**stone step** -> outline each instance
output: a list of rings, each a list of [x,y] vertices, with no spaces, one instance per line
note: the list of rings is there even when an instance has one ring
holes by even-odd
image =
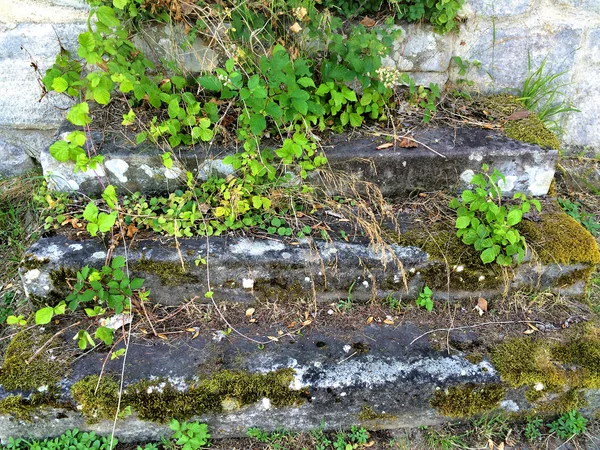
[[[459,240],[454,231],[408,224],[407,230],[390,238],[391,244],[377,248],[363,240],[337,240],[327,241],[306,238],[298,241],[230,236],[173,239],[159,236],[152,239],[135,239],[125,248],[118,246],[112,252],[112,256],[126,256],[133,277],[145,278],[145,287],[151,289],[153,302],[165,305],[175,305],[193,298],[205,301],[204,294],[211,289],[222,299],[251,303],[256,299],[285,302],[303,298],[327,303],[349,297],[356,301],[364,301],[393,294],[400,298],[414,298],[425,284],[433,289],[435,300],[458,299],[482,296],[492,298],[522,289],[534,292],[549,289],[568,295],[584,294],[588,278],[600,258],[596,241],[583,227],[561,211],[553,211],[549,203],[540,216],[524,221],[521,228],[532,250],[524,263],[514,268],[503,269],[494,264],[483,265],[476,251]],[[107,256],[107,247],[102,240],[89,238],[74,240],[58,235],[41,239],[29,249],[20,273],[28,297],[36,304],[55,304],[70,293],[70,281],[83,266],[103,267]],[[207,265],[197,263],[206,258]]]
[[[558,156],[557,151],[542,149],[536,146],[509,139],[497,131],[472,128],[429,128],[415,132],[413,138],[420,143],[416,148],[393,147],[377,149],[384,142],[383,138],[335,136],[331,144],[325,145],[324,150],[329,162],[328,170],[334,173],[344,172],[344,181],[337,183],[327,180],[325,187],[337,193],[344,193],[351,180],[375,183],[386,197],[402,198],[413,192],[444,190],[455,192],[467,186],[474,172],[478,171],[484,163],[497,169],[507,177],[503,193],[510,196],[515,192],[522,192],[528,195],[542,196],[547,193],[553,178]],[[213,145],[175,151],[177,160],[173,168],[167,170],[162,163],[162,150],[156,146],[146,144],[134,145],[134,135],[126,139],[119,135],[104,135],[99,132],[91,132],[94,146],[105,158],[103,166],[94,171],[74,173],[74,164],[55,161],[47,149],[42,152],[40,160],[45,175],[52,180],[51,185],[61,191],[80,191],[92,196],[101,194],[104,185],[112,184],[120,188],[119,192],[137,192],[148,193],[172,191],[186,186],[186,171],[191,171],[200,182],[212,174],[224,177],[232,173],[232,167],[223,164],[223,158],[232,151]],[[310,180],[315,183],[322,183],[322,176],[317,172]],[[68,134],[68,127],[63,127],[58,135],[61,140]]]
[[[16,377],[25,389],[0,388],[0,442],[6,443],[9,437],[26,436],[36,438],[55,436],[75,427],[83,431],[92,430],[104,435],[112,433],[120,375],[124,372],[121,408],[131,412],[116,422],[115,435],[123,442],[158,440],[159,435],[169,435],[168,422],[172,417],[208,423],[212,437],[243,436],[249,426],[271,431],[283,427],[292,431],[306,431],[323,425],[327,431],[359,424],[371,429],[391,429],[440,424],[454,417],[466,417],[497,409],[512,412],[524,413],[534,408],[519,389],[514,389],[501,382],[500,374],[488,357],[479,355],[478,360],[466,353],[435,350],[419,328],[410,322],[396,326],[371,325],[355,329],[329,327],[305,330],[301,335],[291,334],[263,346],[235,334],[227,335],[206,333],[165,341],[141,336],[139,330],[132,334],[126,359],[111,359],[108,350],[100,348],[86,353],[72,349],[76,345],[68,332],[56,338],[31,366],[38,370],[52,370],[36,377],[34,384],[29,381],[27,365],[17,363],[5,364],[3,376]],[[26,345],[22,358],[29,357],[51,334],[40,336],[37,330],[28,330],[15,337],[7,354],[11,356],[20,345]],[[582,391],[589,407],[583,412],[592,415],[600,400],[597,389]],[[12,407],[3,402],[8,398],[13,400]],[[43,392],[52,393],[52,397],[44,397]],[[114,350],[124,347],[121,342]]]

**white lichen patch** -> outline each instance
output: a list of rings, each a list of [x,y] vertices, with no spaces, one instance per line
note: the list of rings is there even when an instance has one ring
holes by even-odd
[[[253,289],[254,285],[254,279],[250,279],[244,278],[242,281],[242,285],[244,289]]]
[[[475,174],[473,170],[468,169],[461,173],[460,178],[462,180],[466,183],[469,184],[471,183],[472,179]]]
[[[520,408],[519,407],[513,400],[505,400],[501,401],[500,406],[501,408],[507,411],[514,412],[518,412]]]
[[[554,176],[554,166],[550,169],[542,167],[526,167],[526,171],[529,178],[530,193],[534,196],[542,196],[547,194]]]
[[[477,365],[457,356],[419,359],[413,361],[367,355],[366,357],[358,359],[347,359],[343,363],[325,366],[319,370],[312,367],[298,366],[297,361],[291,359],[288,366],[295,370],[294,382],[289,386],[294,389],[301,389],[308,386],[320,389],[341,389],[356,386],[372,388],[389,383],[396,383],[406,379],[415,377],[424,381],[428,379],[440,383],[457,376],[468,378],[478,377],[480,379],[494,379],[495,371],[492,365],[485,360]]]
[[[172,167],[170,168],[166,168],[164,172],[165,177],[168,179],[175,179],[179,178],[182,174],[183,173],[181,169],[177,167]]]
[[[511,175],[507,176],[505,176],[505,180],[499,180],[498,183],[499,188],[504,192],[511,192],[515,190],[515,186],[518,180],[517,176]]]
[[[83,249],[83,246],[80,244],[71,244],[70,243],[69,248],[74,251],[79,251]]]
[[[474,160],[479,162],[483,160],[483,155],[480,153],[474,152],[476,153],[471,153],[469,156],[469,160]]]
[[[29,284],[36,280],[40,277],[41,272],[37,269],[33,269],[28,271],[24,274],[25,283]]]
[[[139,167],[140,171],[141,170],[150,178],[152,178],[154,176],[154,172],[152,168],[149,166],[145,164],[144,164]]]
[[[125,161],[117,158],[115,159],[106,160],[104,164],[108,171],[109,171],[122,183],[127,183],[128,179],[125,174],[129,168],[129,164]]]
[[[102,251],[97,251],[99,252],[94,252],[91,257],[93,259],[105,259],[106,257],[106,253]]]
[[[270,251],[280,251],[285,249],[285,245],[281,242],[273,241],[258,241],[256,242],[246,238],[244,238],[239,240],[236,244],[230,246],[230,252],[234,254],[242,254],[250,256],[261,256]]]
[[[261,406],[263,410],[267,410],[271,409],[271,403],[270,399],[267,398],[263,398],[261,401]]]

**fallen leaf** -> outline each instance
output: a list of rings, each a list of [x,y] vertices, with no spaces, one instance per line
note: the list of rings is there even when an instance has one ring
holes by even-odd
[[[279,336],[282,336],[284,334],[283,331],[279,330],[277,332]]]
[[[168,337],[165,335],[161,333],[157,334],[158,337],[164,340],[168,340]]]
[[[394,324],[394,321],[391,319],[386,319],[383,321],[385,324],[392,325]]]
[[[402,148],[414,148],[418,147],[418,144],[413,140],[406,137],[403,138],[403,139],[398,142],[398,146]]]
[[[310,320],[306,320],[302,322],[302,326],[307,326],[311,324],[312,322],[312,320],[308,319]]]
[[[531,329],[527,329],[527,330],[523,332],[523,333],[528,335],[534,333],[535,331]]]
[[[197,330],[194,328],[186,328],[186,331],[193,333],[195,333]]]
[[[494,448],[494,442],[490,439],[488,439],[488,446],[490,450],[493,450]]]
[[[297,213],[296,211],[296,216],[297,218],[301,218],[305,216],[305,214],[299,211]]]
[[[375,441],[369,441],[368,443],[364,444],[363,445],[364,448],[369,448],[373,446],[374,444],[375,446]]]
[[[374,318],[375,317],[371,316],[367,319],[366,323],[367,325],[372,323]]]
[[[539,332],[540,330],[536,327],[530,323],[527,323],[528,326],[533,330]]]
[[[245,314],[247,317],[251,317],[255,311],[255,308],[248,308],[245,313]]]
[[[257,320],[253,318],[248,321],[251,323],[255,323],[256,321]]]
[[[299,22],[295,22],[294,24],[290,26],[289,30],[295,33],[299,33],[302,29],[302,27],[297,23]]]
[[[370,18],[366,16],[363,19],[360,23],[362,25],[366,27],[372,27],[376,24],[375,20]]]
[[[137,233],[139,231],[137,227],[132,223],[128,226],[127,231],[127,236],[128,238],[132,238],[136,232]]]
[[[272,341],[278,342],[280,340],[276,337],[270,336],[267,336],[268,339]]]
[[[509,121],[520,120],[526,118],[531,114],[528,110],[518,110],[520,111],[516,111],[505,119]]]
[[[385,143],[378,146],[375,148],[378,150],[386,149],[394,146],[395,144],[392,142],[387,142],[389,143]]]
[[[482,297],[479,297],[478,302],[474,309],[478,311],[479,315],[482,316],[486,311],[487,313],[487,307],[488,305],[487,300]]]
[[[504,450],[505,447],[504,442],[500,442],[502,443],[498,444],[497,449],[500,450]]]
[[[294,9],[294,14],[299,20],[303,20],[306,15],[307,15],[307,8],[303,7],[298,7]]]
[[[292,329],[292,328],[296,327],[297,323],[298,322],[294,321],[290,323],[287,327],[288,329]]]
[[[428,194],[426,193],[421,193],[420,192],[419,197],[423,197],[424,198],[428,196]]]

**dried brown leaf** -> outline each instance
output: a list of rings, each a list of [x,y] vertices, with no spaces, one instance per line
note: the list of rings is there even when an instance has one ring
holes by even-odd
[[[360,24],[364,26],[369,28],[374,26],[376,24],[375,20],[366,16],[361,20]]]

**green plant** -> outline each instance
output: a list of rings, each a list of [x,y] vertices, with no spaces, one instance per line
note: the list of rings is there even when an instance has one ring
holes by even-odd
[[[546,127],[560,134],[562,129],[559,123],[559,116],[566,113],[573,112],[580,112],[570,102],[566,101],[562,89],[568,84],[556,82],[568,72],[565,71],[549,74],[545,72],[545,68],[548,58],[544,58],[539,67],[534,70],[532,66],[531,54],[528,54],[528,74],[523,84],[520,95],[520,99],[530,111],[535,111]]]
[[[16,295],[13,291],[9,291],[4,293],[0,295],[0,325],[4,324],[7,320],[7,318],[13,314],[13,303],[15,300]]]
[[[568,439],[586,432],[587,419],[582,416],[580,412],[576,410],[573,410],[563,414],[556,420],[547,425],[550,431],[550,432],[555,434],[559,439]]]
[[[432,296],[433,294],[432,290],[428,286],[424,286],[422,290],[420,291],[419,295],[415,301],[418,307],[424,307],[427,311],[432,312],[434,304]]]
[[[53,439],[46,439],[41,441],[35,440],[18,439],[10,438],[8,444],[4,448],[7,450],[86,450],[92,449],[99,450],[113,450],[118,443],[116,438],[111,440],[111,437],[103,437],[97,436],[94,432],[82,433],[76,428],[66,432],[60,436]]]
[[[177,445],[181,446],[182,450],[197,450],[209,444],[209,441],[211,436],[208,432],[208,426],[203,423],[195,422],[191,423],[187,422],[180,422],[173,418],[170,423],[170,427],[174,432],[172,438],[177,440]]]
[[[384,300],[384,303],[391,309],[399,309],[401,306],[401,301],[396,298],[393,294],[389,294]]]
[[[502,205],[502,194],[499,182],[506,182],[505,177],[495,169],[492,173],[488,174],[489,166],[483,165],[481,173],[474,175],[470,182],[475,186],[474,190],[467,189],[462,192],[460,200],[454,198],[449,204],[450,208],[457,210],[457,218],[455,224],[457,230],[457,236],[461,238],[463,243],[474,246],[477,251],[481,252],[480,258],[484,264],[495,262],[503,266],[510,266],[513,262],[513,256],[517,256],[517,263],[521,262],[525,254],[526,242],[515,226],[521,222],[524,214],[530,211],[531,205],[535,206],[538,212],[542,211],[540,201],[533,199],[528,199],[523,193],[515,193],[513,197],[516,202],[507,206]]]
[[[429,87],[419,86],[416,85],[414,80],[408,73],[403,73],[400,77],[400,81],[409,88],[408,95],[409,93],[409,101],[413,104],[422,108],[423,108],[423,122],[428,123],[437,110],[436,102],[441,96],[440,90],[438,85],[434,83],[430,83]]]
[[[352,298],[353,298],[352,292],[356,282],[356,280],[353,280],[353,281],[348,289],[348,294],[346,299],[339,299],[338,303],[336,304],[337,308],[343,311],[345,311],[351,309],[353,304]]]
[[[600,223],[598,223],[594,215],[589,213],[585,211],[580,211],[581,204],[578,202],[573,203],[568,199],[558,198],[558,202],[561,207],[567,214],[580,223],[589,231],[592,235],[597,236],[600,229]]]
[[[524,433],[525,438],[530,441],[534,441],[539,440],[542,436],[540,429],[541,426],[543,426],[543,420],[539,417],[528,417]]]
[[[159,450],[159,448],[157,444],[153,443],[148,443],[143,447],[139,446],[138,445],[136,450]]]

